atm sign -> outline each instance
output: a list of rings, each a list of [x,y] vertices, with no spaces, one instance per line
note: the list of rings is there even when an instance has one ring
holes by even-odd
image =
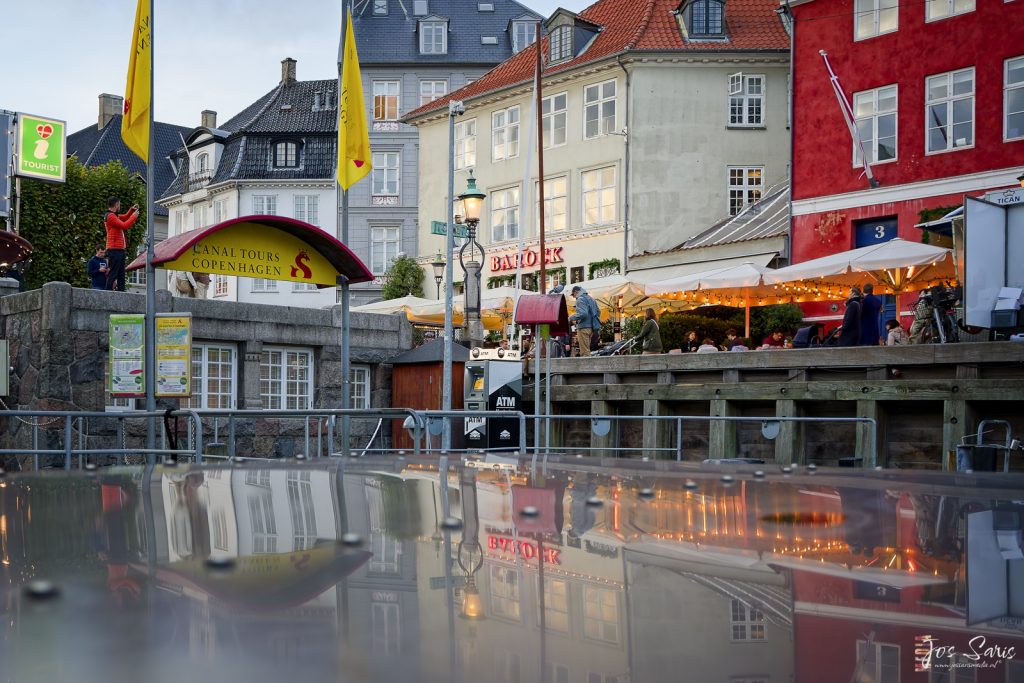
[[[526,541],[517,541],[513,539],[491,535],[487,539],[487,546],[489,550],[497,551],[502,553],[519,555],[526,560],[537,559],[542,552],[537,544]],[[560,565],[560,550],[546,546],[543,550],[543,561],[547,564]]]

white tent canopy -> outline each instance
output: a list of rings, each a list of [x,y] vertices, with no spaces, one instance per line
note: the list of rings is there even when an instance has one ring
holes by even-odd
[[[407,313],[412,310],[416,310],[423,306],[433,303],[433,300],[408,295],[404,297],[376,302],[351,308],[352,312],[363,312],[389,314],[390,313],[405,312]]]

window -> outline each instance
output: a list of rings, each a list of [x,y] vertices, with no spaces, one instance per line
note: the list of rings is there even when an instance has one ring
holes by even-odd
[[[196,161],[196,172],[201,174],[209,172],[209,153],[202,153],[197,156]]]
[[[612,80],[586,87],[584,93],[584,139],[590,139],[616,132],[616,80]]]
[[[455,130],[455,166],[456,170],[465,169],[476,165],[476,119],[469,120],[456,123]]]
[[[536,23],[525,21],[515,21],[513,25],[512,37],[513,41],[513,52],[516,53],[522,50],[536,41]]]
[[[301,472],[291,471],[287,473],[286,482],[288,500],[293,533],[293,551],[299,551],[312,548],[317,539],[317,530],[313,494],[310,479],[310,472]]]
[[[754,126],[763,126],[764,75],[746,75],[742,73],[729,74],[729,126],[733,127]]]
[[[856,40],[861,40],[896,31],[898,27],[898,0],[856,0],[855,9],[854,27]]]
[[[400,81],[373,81],[374,121],[397,121],[399,116],[399,103]]]
[[[549,46],[550,62],[555,63],[569,58],[572,54],[572,27],[565,25],[556,28],[551,32],[549,40]]]
[[[425,105],[438,99],[447,93],[448,82],[444,80],[420,80],[420,106]]]
[[[899,646],[874,642],[870,643],[859,639],[856,646],[857,650],[857,662],[860,668],[860,676],[856,683],[899,683]]]
[[[371,652],[375,655],[398,655],[400,651],[400,613],[399,604],[395,602],[387,602],[371,601]]]
[[[273,153],[273,165],[277,168],[294,168],[298,167],[298,143],[291,141],[282,141],[274,144]]]
[[[146,284],[146,268],[138,268],[125,274],[125,282],[127,287],[144,287]],[[145,245],[140,245],[136,251],[136,257],[137,257],[145,253]]]
[[[975,10],[975,0],[927,0],[926,9],[926,21],[931,21],[965,13],[971,12]]]
[[[547,662],[545,664],[546,671],[544,681],[551,683],[569,683],[569,668],[564,665]]]
[[[897,116],[898,96],[896,84],[877,89],[855,93],[853,105],[857,129],[870,164],[897,159]],[[862,165],[860,151],[855,141],[854,146],[854,166]]]
[[[974,68],[962,70],[931,76],[926,79],[926,149],[928,153],[945,151],[957,148],[974,146]]]
[[[520,620],[520,594],[517,571],[512,568],[491,565],[489,581],[491,597],[491,613],[500,618],[512,619],[516,621]]]
[[[445,54],[447,51],[447,23],[442,21],[424,21],[420,23],[420,52],[423,54]]]
[[[175,234],[181,234],[189,229],[188,220],[188,209],[182,209],[175,212]]]
[[[716,0],[694,0],[689,7],[689,34],[693,36],[722,36],[724,32],[724,24],[723,20],[724,10],[723,3]]]
[[[1004,140],[1010,140],[1024,138],[1024,56],[1006,60],[1004,71]]]
[[[277,195],[254,195],[252,198],[252,211],[253,215],[277,215]]]
[[[545,577],[544,584],[544,596],[545,628],[561,633],[569,633],[569,625],[568,583],[562,579],[553,579]]]
[[[312,407],[313,399],[313,359],[312,352],[307,350],[264,349],[260,361],[260,387],[262,403],[265,409],[306,409]]]
[[[193,343],[191,354],[191,373],[192,393],[191,397],[182,401],[182,407],[198,409],[229,409],[235,407],[235,349],[230,346],[209,344]]]
[[[368,564],[368,573],[380,575],[399,575],[401,570],[402,542],[384,530],[383,494],[379,479],[367,479],[364,483],[364,491],[369,508],[370,550],[372,554]]]
[[[567,93],[562,92],[542,99],[542,128],[543,144],[545,148],[560,146],[566,144],[567,104]]]
[[[759,610],[748,606],[736,599],[731,599],[730,611],[731,641],[766,641],[766,621],[763,613]]]
[[[351,408],[356,409],[369,409],[371,404],[370,383],[370,368],[367,366],[352,366],[350,371],[351,393]]]
[[[195,205],[194,210],[195,228],[201,228],[208,226],[207,217],[207,204],[202,203]]]
[[[567,226],[567,189],[568,181],[567,177],[563,176],[544,180],[544,215],[546,231],[564,231]]]
[[[619,641],[618,598],[617,592],[609,589],[584,584],[584,634],[587,638],[618,645]]]
[[[228,199],[218,199],[213,202],[213,223],[218,224],[228,219],[229,218]]]
[[[519,107],[515,106],[505,110],[497,111],[492,113],[492,160],[497,161],[517,157],[519,153]]]
[[[292,282],[292,293],[302,293],[319,292],[319,287],[314,283]]]
[[[212,540],[214,549],[225,552],[229,551],[228,542],[227,513],[223,507],[214,510],[211,521],[212,535]]]
[[[253,293],[277,293],[277,280],[272,280],[260,278],[251,278],[252,285],[250,291]]]
[[[250,494],[247,499],[252,533],[252,554],[275,554],[277,550],[277,532],[272,493],[270,490],[263,490]],[[267,486],[269,489],[269,480]]]
[[[583,227],[591,227],[609,224],[615,222],[617,215],[617,204],[616,171],[615,167],[600,168],[582,173]]]
[[[961,654],[957,654],[949,658],[941,660],[940,669],[936,664],[934,659],[929,672],[928,683],[977,683],[977,664]]]
[[[371,254],[370,263],[371,271],[376,275],[383,275],[399,253],[400,247],[400,227],[389,227],[371,227]]]
[[[516,187],[495,191],[490,195],[491,205],[491,220],[492,242],[499,242],[518,238],[518,228],[520,189]]]
[[[584,270],[582,266],[570,268],[570,283],[574,284],[584,281]]]
[[[317,226],[319,225],[319,216],[318,211],[319,199],[319,195],[295,195],[293,198],[294,215],[295,219]]]
[[[388,13],[388,0],[373,0],[373,14],[378,16],[387,15]]]
[[[763,190],[763,167],[728,167],[728,207],[729,215],[736,215],[746,206],[755,202],[761,198]]]
[[[221,275],[213,275],[214,285],[214,297],[220,297],[227,296],[228,292],[228,280],[227,276]]]
[[[399,193],[399,174],[400,152],[373,152],[372,157],[373,166],[372,171],[372,193],[375,197],[380,196],[398,197]]]

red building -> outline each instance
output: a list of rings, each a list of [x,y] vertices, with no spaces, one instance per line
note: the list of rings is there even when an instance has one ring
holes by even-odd
[[[922,232],[913,225],[922,222],[922,211],[961,206],[965,194],[973,196],[1016,185],[1024,165],[1024,0],[934,0],[906,3],[895,0],[790,0],[794,18],[793,103],[792,263],[900,237],[921,242]],[[825,51],[853,111],[853,117],[878,186],[870,187],[820,51]],[[834,309],[817,311],[827,318],[842,316]]]

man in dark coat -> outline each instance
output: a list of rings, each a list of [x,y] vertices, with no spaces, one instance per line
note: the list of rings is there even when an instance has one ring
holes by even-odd
[[[882,298],[873,294],[873,285],[869,283],[864,286],[864,296],[861,303],[861,345],[875,346],[879,344],[880,335],[879,320],[879,314],[884,304]]]
[[[861,293],[860,289],[856,287],[852,287],[847,301],[839,339],[838,346],[847,347],[857,346],[861,338],[862,310],[861,303]]]

